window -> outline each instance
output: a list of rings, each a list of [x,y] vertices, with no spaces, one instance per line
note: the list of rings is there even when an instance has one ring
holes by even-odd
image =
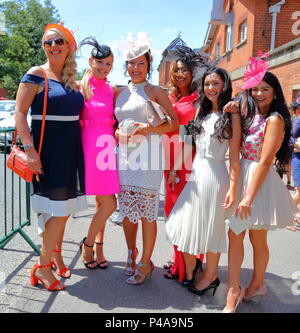
[[[240,26],[240,38],[239,42],[241,43],[247,40],[247,21],[244,21]]]
[[[218,43],[216,44],[215,53],[215,57],[220,57],[220,43]]]
[[[226,41],[226,52],[231,51],[233,47],[233,26],[232,24],[227,26]]]

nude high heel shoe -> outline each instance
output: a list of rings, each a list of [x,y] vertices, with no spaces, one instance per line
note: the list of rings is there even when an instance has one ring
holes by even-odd
[[[144,264],[141,262],[139,262],[137,266],[138,267],[135,271],[134,275],[127,279],[126,282],[127,283],[131,285],[138,285],[143,284],[146,280],[150,280],[151,278],[152,273],[154,269],[154,266],[152,262],[149,263],[151,264]],[[151,270],[146,274],[145,275],[140,272],[138,268],[142,267],[146,267],[144,266],[151,266]]]
[[[135,259],[133,257],[133,251],[130,249],[128,249],[128,251],[127,266],[124,271],[124,273],[128,276],[130,276],[134,275],[135,269]],[[138,256],[138,250],[136,247],[136,252]]]
[[[253,294],[249,296],[244,296],[244,300],[248,302],[251,301],[258,303],[268,294],[268,290],[266,286],[267,285],[263,285],[263,287],[259,289]]]
[[[240,303],[242,303],[244,296],[245,292],[245,288],[240,287],[240,294],[238,298],[236,298],[235,303],[235,305],[233,309],[229,309],[225,306],[222,312],[225,313],[235,313]]]

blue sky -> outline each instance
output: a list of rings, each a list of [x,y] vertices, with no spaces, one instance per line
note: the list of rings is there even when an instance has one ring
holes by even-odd
[[[158,75],[157,68],[161,60],[162,53],[167,46],[181,33],[181,38],[192,48],[198,48],[203,46],[212,7],[212,0],[52,0],[52,3],[59,13],[66,27],[76,31],[75,36],[78,42],[88,36],[92,36],[96,37],[99,43],[110,45],[118,40],[128,32],[135,34],[140,31],[144,31],[148,33],[152,39],[153,71],[151,81],[154,84],[158,84]],[[115,54],[114,68],[108,77],[112,84],[126,84],[128,80],[124,75],[124,62],[119,54]],[[80,71],[88,67],[88,59],[91,49],[85,46],[81,51],[82,56],[77,58],[78,70]]]
[[[158,85],[158,75],[157,68],[160,62],[162,52],[170,43],[174,39],[178,36],[178,32],[181,31],[181,37],[190,47],[195,48],[202,47],[209,22],[212,5],[212,0],[124,0],[52,0],[52,3],[58,11],[66,27],[74,30],[79,29],[74,35],[78,41],[90,35],[94,36],[102,44],[106,44],[110,45],[113,41],[118,40],[128,32],[135,33],[142,31],[148,32],[152,40],[152,46],[151,50],[154,58],[153,67],[153,72],[151,82]],[[114,84],[126,84],[128,79],[124,77],[124,63],[119,54],[115,54],[115,60],[114,67],[109,76],[109,80]],[[90,49],[86,47],[82,51],[83,57],[78,58],[78,69],[81,70],[87,67],[87,60]]]

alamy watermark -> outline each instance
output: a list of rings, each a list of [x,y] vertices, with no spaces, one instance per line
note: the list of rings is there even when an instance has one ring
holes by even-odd
[[[300,11],[296,11],[292,13],[292,19],[293,21],[296,20],[293,24],[291,30],[292,28],[292,33],[296,36],[300,35]]]
[[[295,280],[296,280],[292,285],[291,290],[293,295],[298,296],[300,295],[300,271],[297,271],[292,273],[292,279]]]

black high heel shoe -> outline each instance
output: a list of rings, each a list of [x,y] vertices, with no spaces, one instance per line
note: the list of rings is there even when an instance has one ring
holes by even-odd
[[[181,283],[181,284],[183,287],[187,287],[194,283],[195,277],[198,270],[200,267],[201,272],[203,272],[202,263],[202,261],[201,260],[197,258],[196,261],[194,271],[193,269],[192,279],[188,280],[189,279],[184,279]]]
[[[91,269],[95,269],[97,268],[97,264],[96,266],[89,266],[91,265],[97,262],[95,261],[97,260],[92,260],[94,261],[86,262],[83,261],[83,265],[84,264],[86,268]],[[93,248],[93,246],[94,245],[90,246],[85,243],[87,237],[83,237],[85,238],[81,241],[79,248],[80,248],[80,252],[82,255],[82,247],[85,246],[89,248]]]
[[[200,296],[204,294],[206,292],[211,289],[213,289],[213,296],[214,296],[216,291],[220,284],[220,280],[217,278],[212,282],[205,288],[200,290],[196,288],[195,287],[194,285],[190,285],[188,286],[188,290],[195,294]]]

